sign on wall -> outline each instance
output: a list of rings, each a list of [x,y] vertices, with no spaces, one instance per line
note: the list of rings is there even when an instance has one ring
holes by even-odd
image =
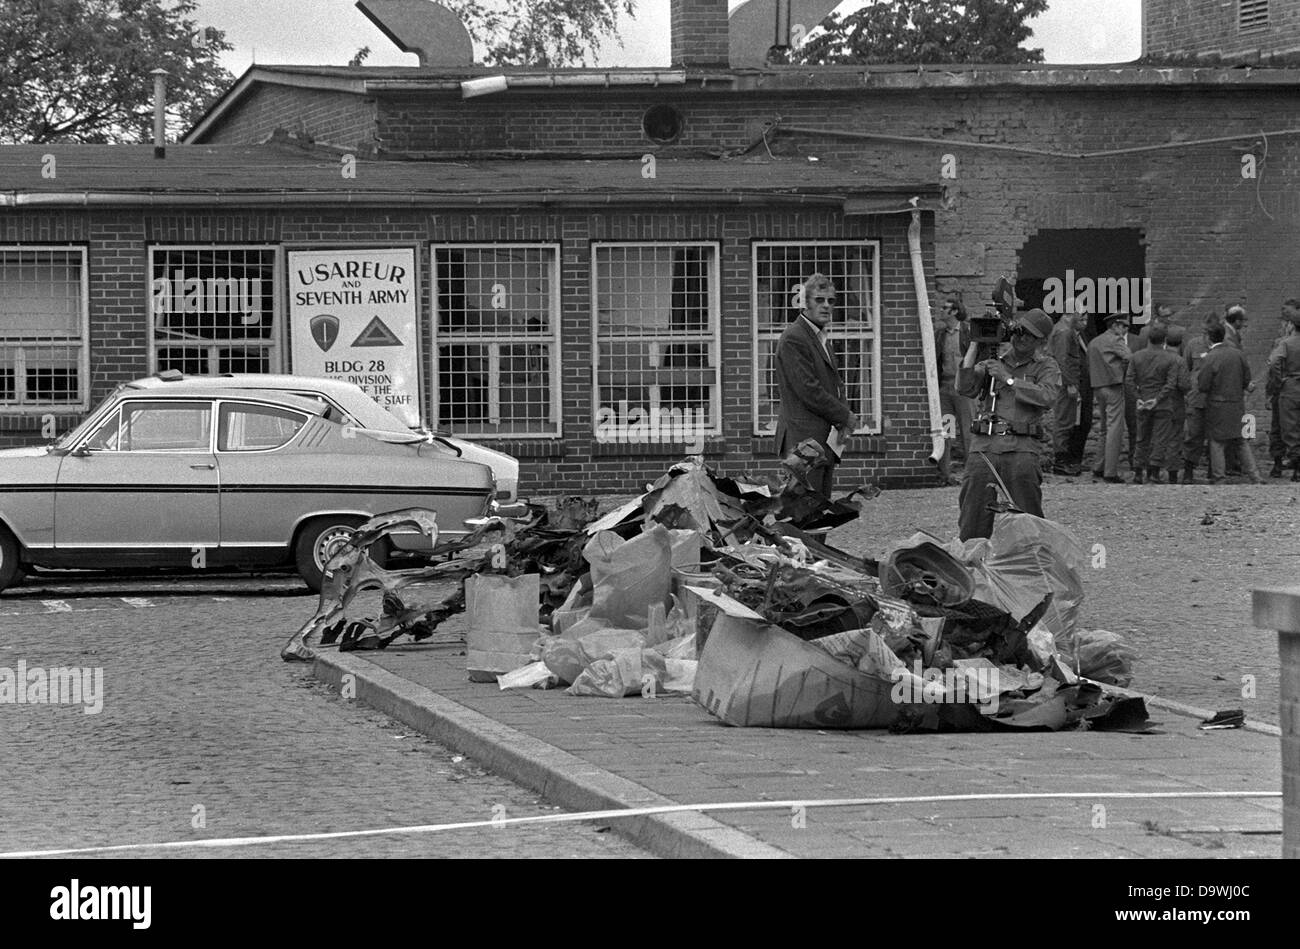
[[[418,308],[414,248],[288,251],[289,308],[293,373],[356,383],[381,405],[410,425],[419,425],[419,353],[416,333]]]

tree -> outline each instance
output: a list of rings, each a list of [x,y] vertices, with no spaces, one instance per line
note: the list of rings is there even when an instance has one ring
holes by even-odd
[[[1024,49],[1020,44],[1033,34],[1025,21],[1047,10],[1048,0],[873,0],[848,15],[834,15],[794,53],[794,61],[806,64],[867,64],[1026,63],[1043,62],[1042,49]]]
[[[153,69],[167,70],[168,134],[172,140],[193,124],[234,79],[217,61],[222,52],[231,48],[221,31],[189,19],[198,4],[193,0],[0,0],[0,139],[0,143],[138,143],[152,141],[153,109]]]
[[[461,17],[472,37],[486,48],[485,65],[519,65],[546,68],[587,65],[587,57],[597,49],[606,37],[617,39],[616,30],[620,12],[633,17],[636,0],[440,0]]]

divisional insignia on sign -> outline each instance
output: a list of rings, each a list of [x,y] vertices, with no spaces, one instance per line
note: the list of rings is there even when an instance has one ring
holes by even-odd
[[[367,325],[352,344],[353,347],[369,347],[402,346],[401,340],[376,316]]]
[[[328,352],[338,338],[339,322],[335,316],[327,314],[322,314],[312,318],[309,325],[312,337],[322,351]]]

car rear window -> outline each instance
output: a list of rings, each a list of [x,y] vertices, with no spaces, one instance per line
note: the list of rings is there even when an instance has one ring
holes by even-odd
[[[277,448],[289,443],[307,421],[307,415],[280,407],[243,403],[223,403],[219,409],[218,450],[227,452],[266,450]]]

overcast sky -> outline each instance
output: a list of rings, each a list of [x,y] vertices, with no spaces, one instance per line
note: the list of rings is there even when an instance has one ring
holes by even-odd
[[[372,49],[366,65],[416,65],[416,56],[401,52],[356,9],[352,0],[198,0],[198,22],[224,30],[235,48],[224,57],[225,64],[237,77],[254,61],[266,64],[310,64],[343,65],[364,45]],[[1125,62],[1140,56],[1140,0],[1052,0],[1047,13],[1031,22],[1035,33],[1027,45],[1044,48],[1046,61],[1056,63]],[[611,43],[601,51],[596,66],[667,66],[669,58],[669,0],[638,0],[636,18],[625,20],[621,32],[623,47]],[[840,8],[847,11],[863,4],[848,0]]]

